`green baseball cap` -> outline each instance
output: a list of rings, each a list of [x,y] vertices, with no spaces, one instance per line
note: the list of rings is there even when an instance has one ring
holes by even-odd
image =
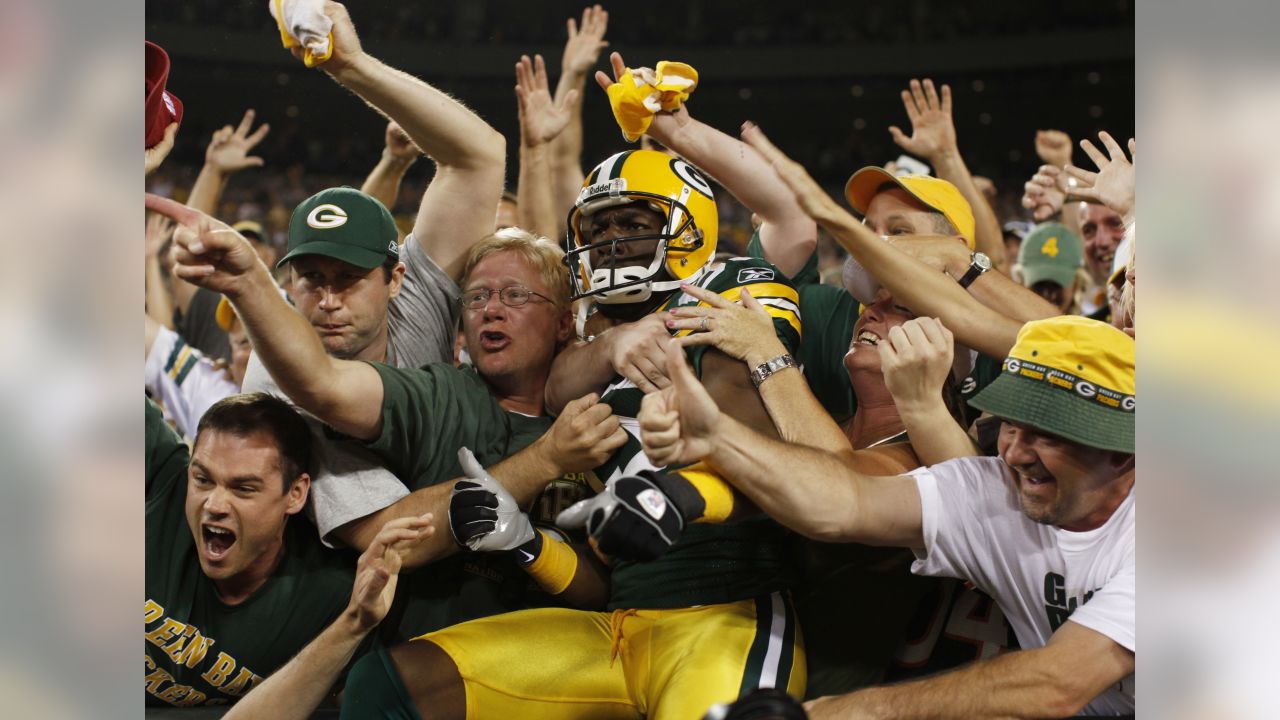
[[[380,201],[354,188],[344,186],[324,190],[303,201],[295,210],[289,223],[287,253],[277,262],[277,268],[302,255],[321,255],[334,258],[368,270],[378,267],[391,258],[399,259],[398,232],[392,215]]]
[[[1064,288],[1069,288],[1084,260],[1083,244],[1079,236],[1060,223],[1046,223],[1035,227],[1024,239],[1020,247],[1018,261],[1021,266],[1025,285],[1029,287],[1046,280],[1054,282]]]

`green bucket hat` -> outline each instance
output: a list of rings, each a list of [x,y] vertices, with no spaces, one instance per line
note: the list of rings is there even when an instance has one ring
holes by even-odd
[[[1083,244],[1079,236],[1060,223],[1045,223],[1034,228],[1024,239],[1020,248],[1018,262],[1021,266],[1025,285],[1029,287],[1046,280],[1054,282],[1064,288],[1069,288],[1084,260]]]
[[[356,189],[344,186],[324,190],[303,201],[295,210],[289,223],[287,253],[277,262],[277,268],[302,255],[320,255],[334,258],[368,270],[378,267],[390,258],[399,259],[398,232],[393,217],[380,201]]]
[[[998,378],[968,402],[974,407],[1003,419],[1019,422],[1090,447],[1129,453],[1134,453],[1136,404],[1135,367],[1135,342],[1130,336],[1106,323],[1077,316],[1060,316],[1024,324]]]

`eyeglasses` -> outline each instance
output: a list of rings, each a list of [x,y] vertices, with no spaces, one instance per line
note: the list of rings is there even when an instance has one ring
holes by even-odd
[[[554,302],[549,298],[522,286],[514,285],[499,289],[479,288],[463,293],[461,301],[465,308],[476,310],[482,309],[487,305],[490,298],[494,293],[498,293],[500,301],[508,307],[519,307],[528,303],[532,296],[536,296],[548,302]]]

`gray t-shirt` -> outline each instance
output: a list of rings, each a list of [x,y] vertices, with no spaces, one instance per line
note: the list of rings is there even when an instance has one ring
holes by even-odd
[[[387,364],[402,368],[418,367],[435,362],[452,362],[452,354],[460,310],[460,289],[455,281],[441,270],[410,234],[402,247],[401,256],[407,267],[399,295],[391,300],[388,311],[388,339]],[[405,484],[382,465],[375,455],[356,443],[333,439],[319,420],[304,412],[314,436],[311,464],[312,481],[308,511],[325,543],[333,547],[337,542],[329,536],[338,527],[387,507],[409,493]],[[286,398],[254,353],[249,360],[243,387],[245,392],[263,391]]]

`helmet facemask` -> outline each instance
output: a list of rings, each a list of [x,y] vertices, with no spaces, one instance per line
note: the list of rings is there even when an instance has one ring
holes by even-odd
[[[673,199],[642,192],[621,192],[579,202],[568,216],[568,249],[564,261],[569,265],[574,299],[590,297],[600,304],[629,304],[646,302],[655,292],[662,293],[674,290],[693,278],[674,279],[667,270],[668,260],[676,260],[702,246],[702,235],[682,199]],[[600,242],[581,244],[583,238],[590,238],[592,217],[605,209],[641,203],[666,219],[661,232],[618,237]],[[625,264],[618,264],[618,258],[629,258],[629,245],[656,241],[656,245],[646,264],[635,264],[634,259],[627,259]],[[592,260],[592,251],[605,251],[597,263]]]

